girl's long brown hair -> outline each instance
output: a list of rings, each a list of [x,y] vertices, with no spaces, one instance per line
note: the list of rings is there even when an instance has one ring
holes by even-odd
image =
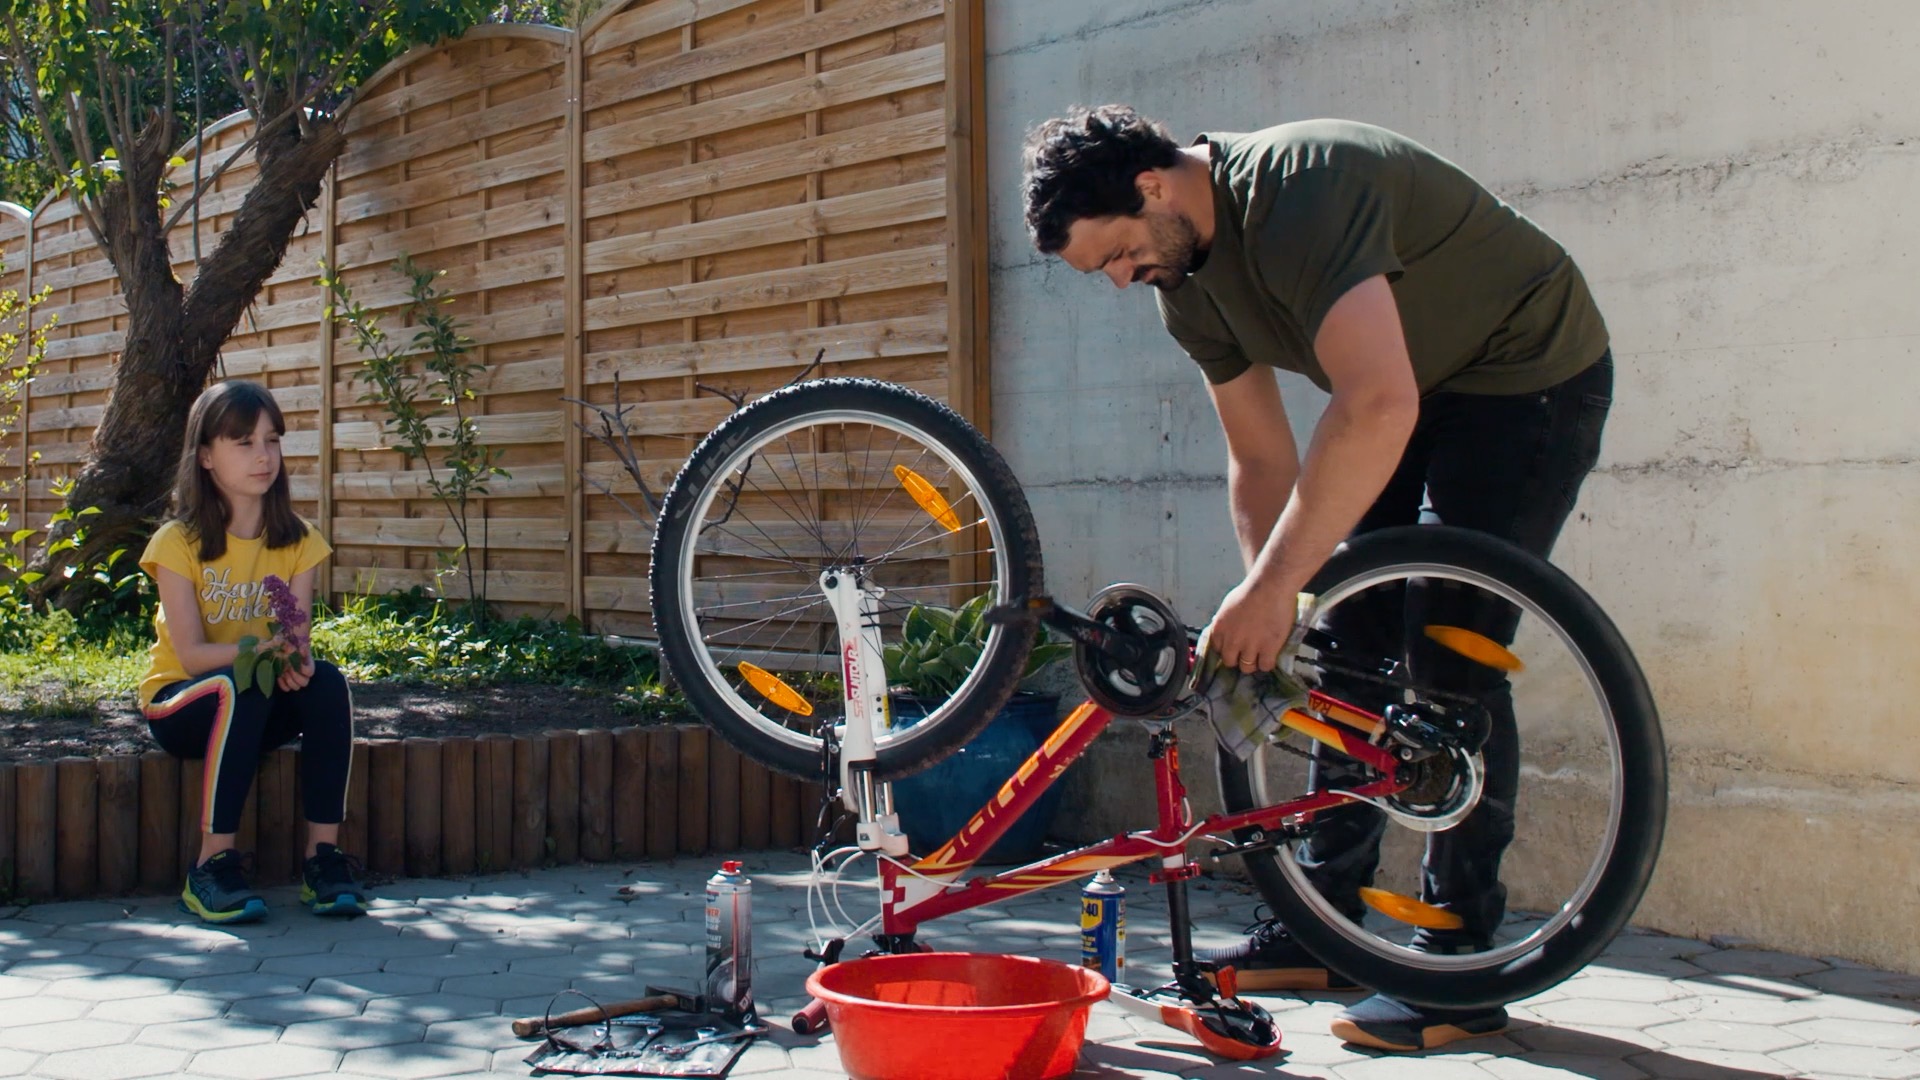
[[[213,561],[224,555],[231,512],[208,470],[199,464],[199,449],[211,446],[215,438],[241,439],[253,434],[263,411],[270,417],[276,433],[285,436],[284,416],[269,391],[259,384],[242,380],[225,380],[209,386],[195,402],[189,415],[184,447],[177,467],[174,496],[174,518],[183,523],[198,541],[201,561]],[[292,510],[289,483],[283,458],[279,474],[263,497],[264,533],[268,548],[280,548],[299,543],[308,527]]]

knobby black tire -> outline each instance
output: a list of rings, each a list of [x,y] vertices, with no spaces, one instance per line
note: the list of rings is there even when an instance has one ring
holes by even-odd
[[[1037,596],[1044,590],[1040,546],[1031,510],[1010,467],[980,432],[950,407],[902,386],[871,379],[831,378],[801,383],[775,391],[736,412],[699,443],[664,496],[651,550],[650,594],[664,666],[701,718],[738,750],[767,767],[804,779],[821,779],[818,739],[801,748],[772,738],[732,708],[703,675],[695,653],[694,628],[681,620],[680,564],[693,540],[691,514],[704,488],[721,480],[715,472],[731,453],[771,428],[811,415],[855,410],[910,423],[967,465],[979,484],[977,494],[1000,523],[1008,573],[1002,585],[1009,597]],[[881,779],[894,779],[924,769],[957,750],[985,727],[1017,689],[1033,644],[1033,635],[1007,631],[981,655],[978,678],[952,701],[952,708],[900,732],[878,749],[876,766]]]
[[[1493,578],[1529,597],[1558,622],[1591,668],[1616,732],[1624,803],[1614,844],[1605,854],[1597,884],[1574,917],[1527,954],[1478,967],[1465,965],[1442,972],[1408,965],[1362,947],[1325,920],[1317,907],[1300,895],[1275,860],[1293,857],[1289,848],[1243,856],[1249,875],[1277,918],[1309,952],[1333,970],[1366,987],[1414,1004],[1457,1009],[1501,1005],[1537,994],[1561,982],[1591,962],[1627,923],[1644,894],[1662,843],[1667,805],[1666,755],[1655,703],[1639,666],[1624,638],[1594,600],[1561,570],[1506,541],[1478,532],[1441,526],[1407,526],[1364,534],[1341,547],[1307,587],[1315,595],[1329,595],[1346,582],[1395,565],[1447,565]],[[1254,759],[1243,763],[1224,753],[1218,756],[1222,798],[1229,812],[1255,809]]]

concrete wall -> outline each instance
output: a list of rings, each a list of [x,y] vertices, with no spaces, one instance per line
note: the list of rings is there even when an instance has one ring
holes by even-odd
[[[1018,153],[1025,128],[1073,103],[1125,101],[1168,122],[1179,137],[1329,114],[1385,124],[1441,150],[1544,225],[1582,262],[1612,329],[1620,379],[1602,462],[1555,557],[1608,607],[1641,656],[1662,708],[1673,764],[1672,813],[1663,862],[1638,920],[1676,932],[1736,934],[1787,948],[1920,970],[1920,721],[1920,421],[1920,208],[1920,66],[1911,62],[1920,8],[1909,0],[1471,0],[987,0],[993,256],[994,431],[1035,501],[1054,592],[1078,600],[1112,580],[1136,580],[1169,591],[1189,621],[1203,621],[1238,570],[1224,507],[1223,446],[1200,379],[1161,331],[1144,286],[1123,294],[1030,251],[1019,220]],[[1075,783],[1082,827],[1097,831],[1121,820],[1113,783]],[[1286,380],[1290,414],[1304,432],[1323,402],[1301,379]],[[1145,771],[1119,737],[1092,767]],[[1196,788],[1213,786],[1195,760]]]

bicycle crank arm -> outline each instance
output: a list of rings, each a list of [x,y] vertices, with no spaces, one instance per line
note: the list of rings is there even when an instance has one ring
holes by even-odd
[[[1232,1060],[1256,1060],[1273,1056],[1281,1050],[1281,1036],[1277,1025],[1263,1008],[1253,1003],[1217,1001],[1208,1005],[1172,1004],[1153,1000],[1152,993],[1121,984],[1114,984],[1109,1000],[1130,1014],[1163,1024],[1194,1037],[1208,1053]]]
[[[991,608],[981,617],[990,624],[1015,625],[1040,623],[1061,631],[1075,642],[1097,650],[1124,663],[1135,663],[1141,659],[1142,645],[1136,638],[1116,631],[1073,609],[1058,604],[1050,598],[1042,596],[1011,604]]]

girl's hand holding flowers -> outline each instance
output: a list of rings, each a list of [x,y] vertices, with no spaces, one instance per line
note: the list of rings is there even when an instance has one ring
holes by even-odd
[[[272,613],[268,626],[274,635],[263,642],[251,635],[241,639],[234,666],[236,684],[241,691],[254,686],[264,695],[271,696],[275,688],[289,692],[297,691],[307,685],[315,669],[306,632],[309,620],[288,584],[277,576],[269,575],[262,582]]]

